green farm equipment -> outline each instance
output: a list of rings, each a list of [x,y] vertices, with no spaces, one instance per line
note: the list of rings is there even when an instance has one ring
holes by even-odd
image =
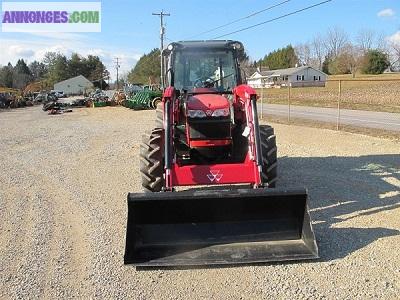
[[[103,101],[96,101],[98,102],[93,102],[93,106],[96,107],[105,107],[107,106],[107,102]]]
[[[154,91],[149,89],[145,89],[136,93],[135,95],[127,99],[125,103],[125,106],[132,109],[137,110],[154,109],[156,108],[158,103],[162,102],[161,96],[162,98],[162,94],[161,91]]]

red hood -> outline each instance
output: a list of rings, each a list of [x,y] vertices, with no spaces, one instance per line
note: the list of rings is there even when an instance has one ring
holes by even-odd
[[[217,94],[197,94],[199,95],[194,95],[189,97],[187,104],[187,108],[190,110],[201,110],[203,111],[220,109],[229,108],[229,102],[227,98],[221,95]]]

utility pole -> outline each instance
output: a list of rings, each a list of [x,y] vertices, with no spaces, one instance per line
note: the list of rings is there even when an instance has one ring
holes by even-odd
[[[115,60],[116,73],[117,77],[117,91],[119,88],[119,70],[120,66],[119,61],[120,63],[119,59],[121,58],[116,57]]]
[[[160,13],[152,13],[152,15],[159,16],[160,18],[160,45],[161,63],[161,84],[162,90],[164,87],[164,57],[163,57],[164,41],[165,29],[163,21],[163,17],[166,16],[170,16],[170,14],[168,13],[164,13],[162,9]]]

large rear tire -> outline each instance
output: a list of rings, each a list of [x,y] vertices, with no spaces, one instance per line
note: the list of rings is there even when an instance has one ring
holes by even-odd
[[[151,131],[144,134],[142,138],[142,142],[140,146],[140,170],[142,182],[142,186],[145,192],[160,192],[164,186],[163,167],[163,129],[157,128]]]
[[[163,128],[163,107],[162,102],[161,102],[157,104],[156,109],[156,116],[155,127],[158,128]]]
[[[263,160],[262,173],[262,182],[270,188],[274,188],[276,186],[277,176],[277,154],[276,137],[274,133],[274,129],[270,126],[266,125],[260,125],[260,135]]]

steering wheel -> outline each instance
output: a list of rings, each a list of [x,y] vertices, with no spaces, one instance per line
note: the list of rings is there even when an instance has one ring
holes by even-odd
[[[206,81],[207,82],[209,79],[212,82],[214,82],[214,78],[213,80],[211,77],[201,77],[197,79],[194,82],[194,87],[198,88],[203,87],[204,87]],[[206,80],[203,80],[204,79]]]

